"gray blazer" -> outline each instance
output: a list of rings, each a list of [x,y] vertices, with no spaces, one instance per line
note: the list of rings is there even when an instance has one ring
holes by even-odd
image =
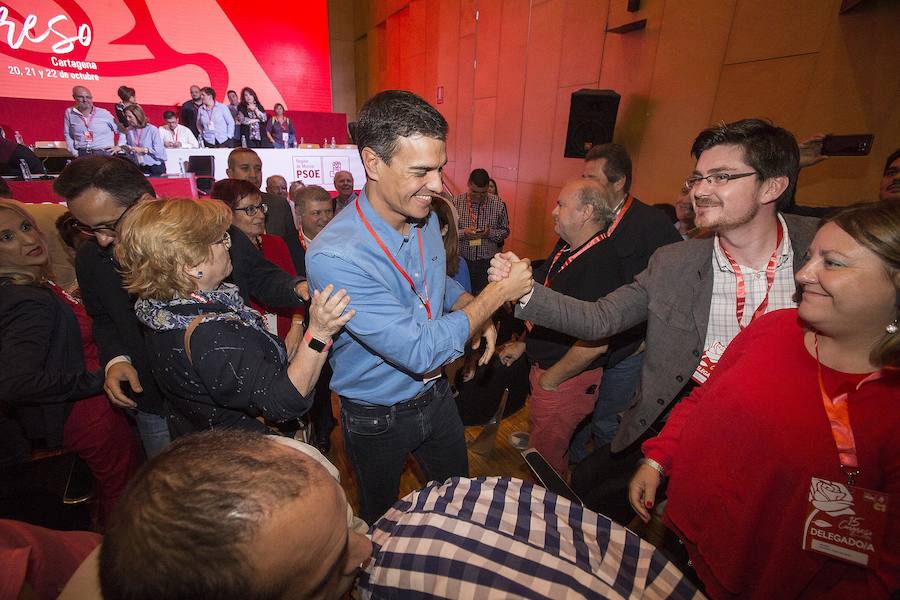
[[[690,380],[700,360],[706,336],[713,284],[712,254],[713,237],[702,239],[692,239],[662,247],[653,254],[646,270],[639,274],[633,283],[621,287],[596,302],[586,302],[573,299],[536,284],[533,295],[525,307],[517,306],[516,317],[586,340],[603,339],[647,320],[646,348],[640,383],[633,404],[623,415],[618,432],[611,445],[613,452],[621,451],[636,441],[656,420]],[[795,273],[802,264],[818,223],[816,219],[783,214],[794,253],[793,264]]]

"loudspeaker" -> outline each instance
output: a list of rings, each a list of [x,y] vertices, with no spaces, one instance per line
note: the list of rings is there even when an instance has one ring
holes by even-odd
[[[588,150],[594,145],[612,142],[620,96],[611,90],[582,89],[572,93],[571,97],[566,142],[564,156],[568,158],[584,158]]]

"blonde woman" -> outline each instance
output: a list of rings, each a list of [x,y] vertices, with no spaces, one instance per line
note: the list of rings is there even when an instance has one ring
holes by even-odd
[[[309,326],[298,351],[290,361],[283,342],[267,330],[259,313],[245,305],[235,285],[223,282],[231,272],[229,227],[232,221],[232,210],[219,200],[161,199],[139,203],[124,217],[115,253],[122,268],[127,290],[139,298],[135,308],[138,318],[149,330],[147,339],[152,370],[171,407],[170,428],[174,437],[199,430],[227,427],[269,432],[269,426],[297,419],[309,410],[315,385],[331,344],[331,339],[356,312],[345,310],[351,298],[342,290],[332,295],[332,286],[313,292],[309,313]]]

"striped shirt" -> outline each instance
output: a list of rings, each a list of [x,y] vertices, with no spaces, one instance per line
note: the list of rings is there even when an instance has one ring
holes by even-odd
[[[722,249],[718,235],[715,236],[712,259],[713,287],[703,358],[693,377],[698,384],[706,381],[707,356],[716,364],[722,353],[741,330],[736,318],[737,287],[734,271]],[[777,261],[774,280],[765,313],[787,308],[795,308],[797,304],[794,299],[796,288],[793,265],[793,251],[786,223],[778,214],[784,232],[783,241]],[[766,295],[767,287],[766,271],[739,265],[745,281],[746,297],[741,325],[746,327]]]
[[[604,517],[530,483],[508,478],[493,477],[472,479],[453,478],[442,484],[435,482],[397,502],[370,530],[374,557],[367,564],[358,584],[361,599],[420,597],[449,598],[518,598],[558,600],[562,598],[704,598],[695,587],[657,550],[634,533]]]
[[[459,246],[459,254],[465,259],[471,261],[492,258],[499,250],[500,246],[509,235],[509,222],[506,204],[498,196],[486,193],[480,202],[472,201],[467,192],[454,197],[453,203],[458,216]],[[487,236],[478,240],[465,239],[462,234],[463,230],[472,227],[482,229],[489,228],[491,232]]]

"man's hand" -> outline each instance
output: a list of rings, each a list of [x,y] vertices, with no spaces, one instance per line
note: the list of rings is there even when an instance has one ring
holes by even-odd
[[[557,380],[557,378],[551,370],[546,370],[539,378],[538,383],[541,388],[546,391],[556,391],[562,382]]]
[[[289,331],[286,336],[284,341],[286,348],[289,362],[293,359],[299,349],[304,333],[303,323],[301,319],[298,318],[293,320]]]
[[[492,320],[488,319],[479,333],[473,340],[471,347],[474,349],[479,349],[481,342],[481,338],[485,337],[486,343],[484,352],[478,363],[479,366],[487,364],[493,355],[495,350],[497,335],[497,330]]]
[[[112,404],[120,408],[137,409],[137,404],[127,396],[122,389],[122,382],[128,382],[133,392],[140,393],[143,391],[137,372],[131,363],[125,361],[121,361],[110,366],[106,374],[104,385],[104,389]]]
[[[310,301],[309,286],[308,281],[304,280],[295,285],[295,291],[296,295],[306,301]]]
[[[629,484],[628,493],[629,501],[632,507],[641,519],[646,523],[650,521],[650,514],[649,510],[653,508],[657,491],[662,479],[661,475],[657,470],[650,466],[645,464],[641,464]]]
[[[471,239],[477,237],[476,232],[476,228],[473,226],[463,229],[462,234],[463,239]]]
[[[498,354],[500,362],[507,367],[510,366],[521,357],[525,350],[525,342],[517,341],[511,341],[502,345],[498,350]]]
[[[514,253],[509,251],[502,253],[497,253],[491,260],[490,266],[488,270],[489,282],[498,282],[508,277],[511,269],[512,263],[520,260]]]
[[[823,141],[826,135],[819,133],[803,141],[798,144],[800,152],[799,159],[799,168],[805,168],[820,163],[829,157],[821,154]]]
[[[531,267],[529,259],[521,259],[511,264],[510,269],[506,277],[495,283],[500,287],[503,294],[504,300],[517,301],[524,296],[530,293],[533,288],[534,284]]]

